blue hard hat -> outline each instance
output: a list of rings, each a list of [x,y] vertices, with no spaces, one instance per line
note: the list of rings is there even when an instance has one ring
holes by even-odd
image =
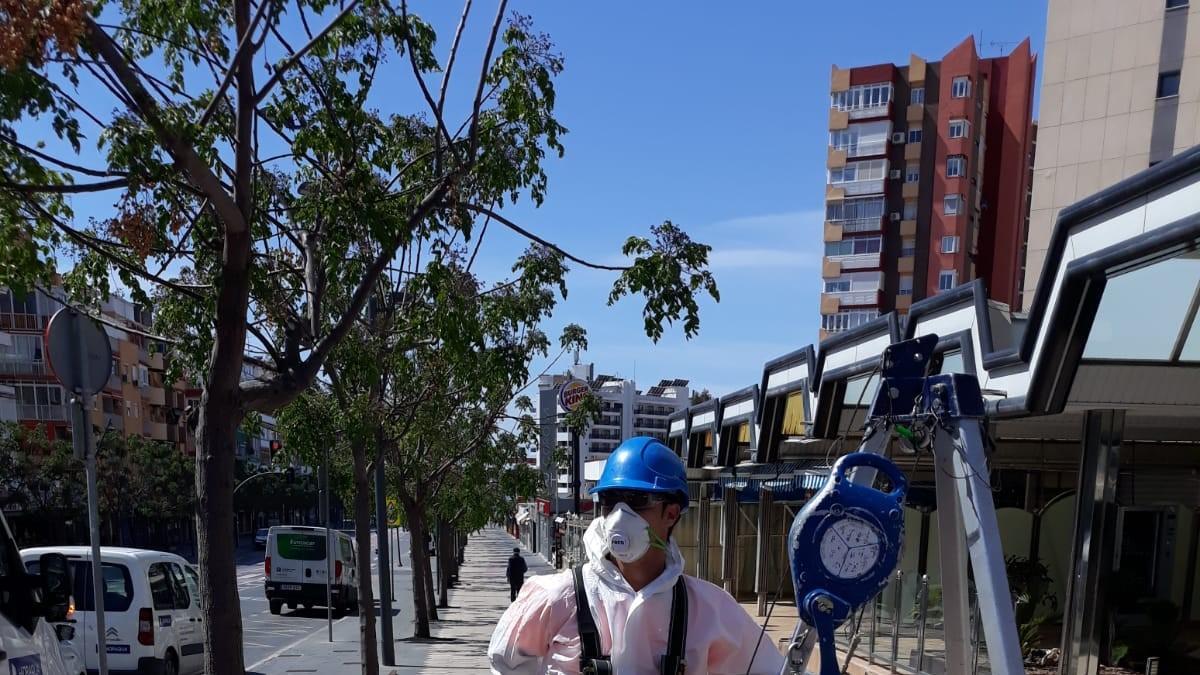
[[[680,457],[661,442],[652,437],[641,436],[625,440],[609,455],[600,479],[590,492],[594,494],[609,490],[631,490],[667,494],[681,495],[683,508],[687,508],[688,494],[686,469]]]

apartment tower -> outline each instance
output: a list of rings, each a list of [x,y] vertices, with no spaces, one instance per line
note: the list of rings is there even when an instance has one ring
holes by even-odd
[[[1025,295],[1030,301],[1042,268],[1051,233],[1060,210],[1200,142],[1200,3],[1186,0],[1049,0],[1039,118],[1039,151],[1035,163]]]
[[[981,59],[972,38],[966,38],[939,61],[926,61],[914,54],[907,65],[884,64],[832,70],[823,279],[821,337],[852,328],[892,310],[903,316],[913,302],[978,278],[984,279],[990,298],[1017,309],[1021,298],[1023,247],[1027,233],[1034,133],[1032,107],[1036,60],[1026,39],[1006,56]]]

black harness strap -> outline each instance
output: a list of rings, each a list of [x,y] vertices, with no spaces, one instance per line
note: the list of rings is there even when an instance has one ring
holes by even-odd
[[[686,638],[686,633],[688,621],[688,601],[684,575],[680,574],[673,590],[672,607],[669,631],[668,649],[660,665],[660,674],[665,675],[684,675],[686,664],[685,658]]]
[[[576,617],[581,640],[581,674],[586,675],[608,675],[612,673],[611,660],[602,654],[600,635],[595,623],[591,610],[583,579],[582,565],[578,565],[573,568],[574,588],[577,607]]]
[[[582,564],[573,568],[574,589],[577,607],[576,617],[581,640],[581,672],[585,675],[610,675],[613,671],[610,657],[602,655],[600,635],[594,620],[583,579]],[[688,603],[686,586],[682,573],[673,588],[667,653],[662,656],[660,662],[660,674],[665,675],[683,675],[686,667],[685,656],[688,615]]]

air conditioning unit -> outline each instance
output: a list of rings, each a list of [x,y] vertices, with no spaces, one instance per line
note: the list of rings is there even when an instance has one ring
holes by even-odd
[[[890,222],[897,222],[901,221],[901,212],[890,212]]]
[[[889,177],[892,179],[900,179],[902,176],[902,171],[899,169],[893,169],[889,171]]]
[[[906,139],[906,136],[904,132],[896,132],[892,134],[892,143],[905,143]]]

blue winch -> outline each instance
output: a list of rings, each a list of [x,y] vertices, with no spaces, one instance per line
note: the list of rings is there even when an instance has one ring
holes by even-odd
[[[834,643],[834,631],[856,610],[872,600],[887,583],[898,563],[903,540],[903,506],[908,480],[895,464],[881,455],[865,452],[854,452],[837,460],[826,484],[795,517],[788,535],[789,558],[795,587],[796,606],[801,619],[816,630],[820,652],[820,675],[840,674]],[[874,488],[877,472],[883,474],[890,484],[890,491],[882,492]]]

